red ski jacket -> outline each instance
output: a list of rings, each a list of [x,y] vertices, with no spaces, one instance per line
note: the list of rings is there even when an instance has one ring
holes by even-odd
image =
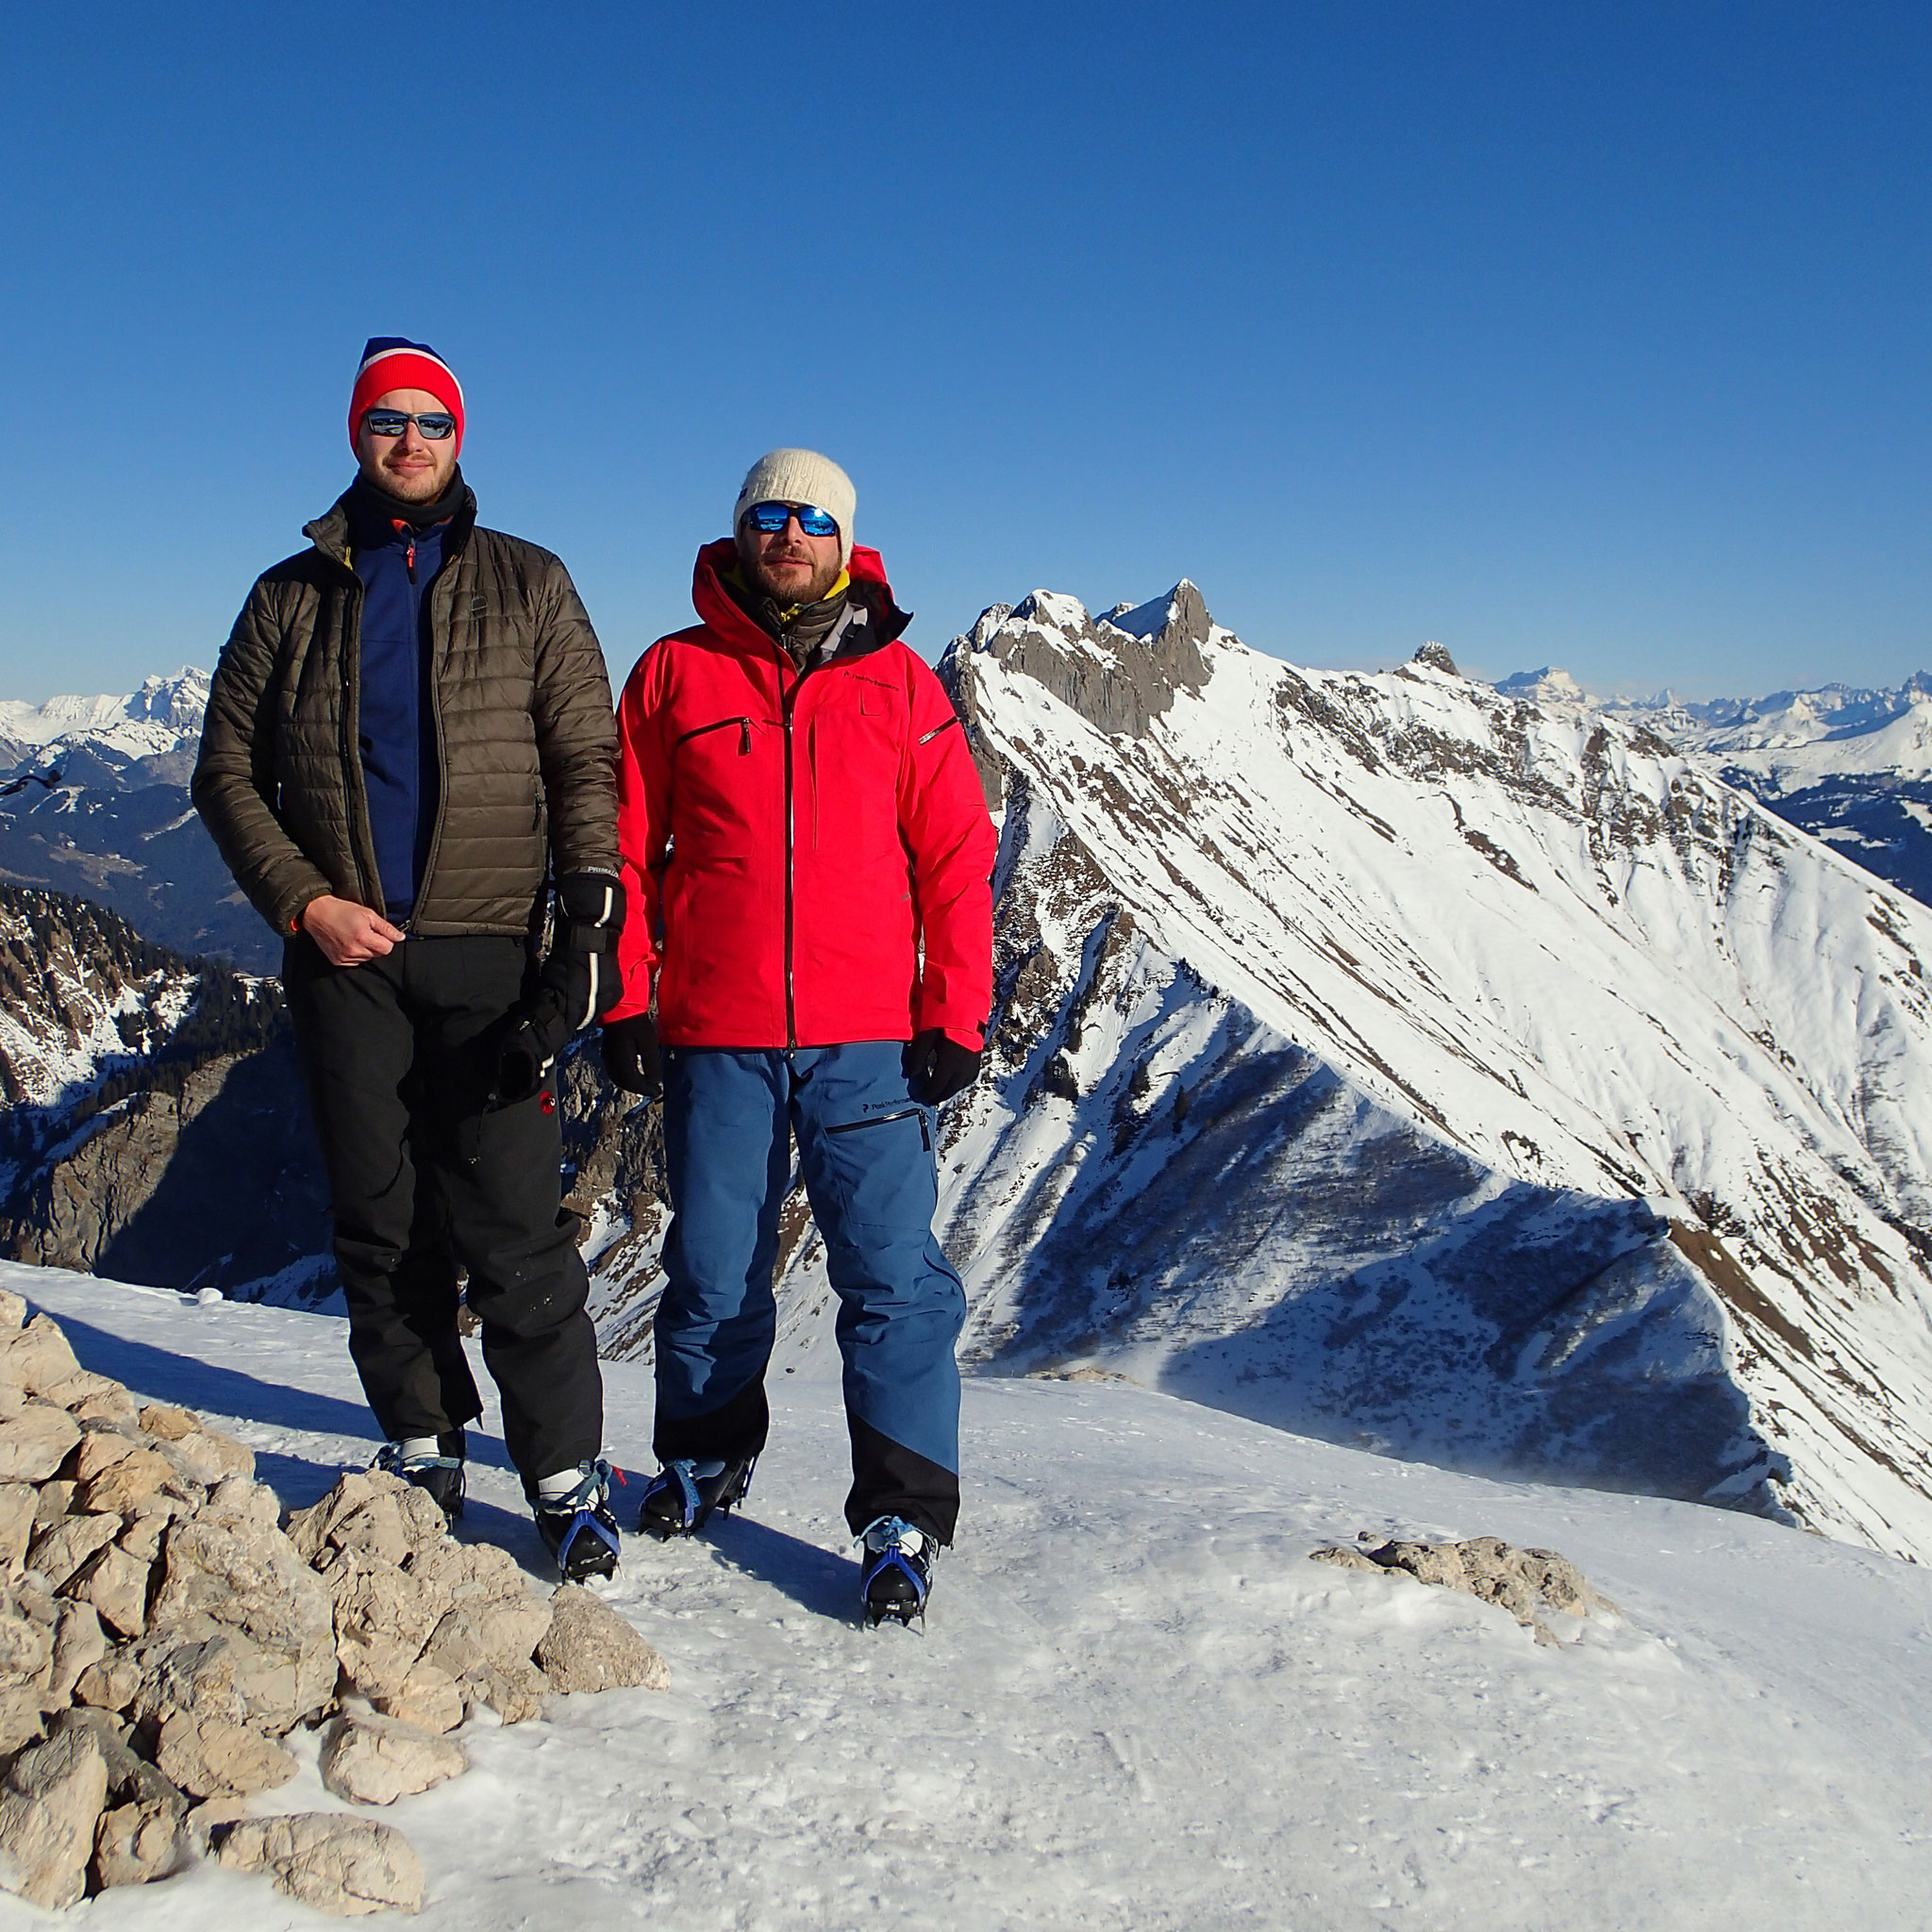
[[[854,616],[830,655],[801,676],[789,655],[733,598],[719,577],[737,558],[726,539],[699,551],[692,588],[699,625],[658,641],[635,666],[619,701],[619,845],[632,908],[620,940],[625,992],[612,1020],[647,1009],[655,977],[660,1038],[671,1045],[777,1048],[898,1039],[933,1027],[977,1050],[991,999],[991,875],[997,841],[963,729],[934,673],[898,638],[908,620],[895,607],[877,552],[853,550]]]

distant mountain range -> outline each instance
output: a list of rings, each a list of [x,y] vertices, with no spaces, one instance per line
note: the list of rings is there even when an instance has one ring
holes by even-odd
[[[1667,692],[1655,699],[1607,704],[1606,714],[1650,726],[1729,782],[1753,793],[1781,817],[1821,838],[1923,903],[1932,903],[1932,675],[1921,671],[1893,690],[1872,690],[1837,684],[1748,699],[1721,699],[1702,704],[1682,703]],[[1497,690],[1550,707],[1591,702],[1565,672],[1552,668],[1502,679]]]
[[[0,878],[83,896],[116,910],[146,938],[191,955],[219,955],[254,973],[279,970],[280,945],[237,889],[190,804],[188,792],[209,689],[208,674],[187,667],[172,677],[150,677],[134,694],[58,697],[38,708],[0,701]]]

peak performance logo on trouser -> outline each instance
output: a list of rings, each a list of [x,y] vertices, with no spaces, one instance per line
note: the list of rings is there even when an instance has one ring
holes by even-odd
[[[896,1514],[946,1543],[957,1524],[959,1385],[954,1349],[966,1311],[961,1283],[931,1233],[936,1193],[931,1112],[909,1098],[901,1041],[868,1041],[797,1051],[674,1048],[664,1054],[666,1163],[674,1213],[662,1257],[669,1280],[656,1318],[657,1452],[662,1460],[757,1454],[769,1425],[763,1381],[776,1329],[772,1277],[789,1170],[789,1133],[795,1133],[808,1196],[827,1251],[828,1278],[841,1302],[837,1324],[855,1476],[845,1513],[855,1534],[881,1514]]]

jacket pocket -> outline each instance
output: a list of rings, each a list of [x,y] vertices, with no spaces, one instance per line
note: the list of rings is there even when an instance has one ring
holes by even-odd
[[[736,728],[739,734],[738,752],[741,757],[750,756],[752,746],[750,717],[741,716],[723,719],[684,732],[674,741],[674,753],[691,741],[717,732]]]

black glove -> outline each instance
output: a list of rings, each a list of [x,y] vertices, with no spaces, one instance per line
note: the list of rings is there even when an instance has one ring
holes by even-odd
[[[536,991],[518,1008],[499,1055],[496,1096],[505,1105],[533,1096],[571,1036],[616,1005],[623,991],[615,954],[625,917],[625,896],[622,881],[608,874],[570,874],[558,881],[551,944],[539,974]]]
[[[905,1050],[904,1069],[912,1099],[924,1105],[939,1105],[971,1087],[978,1078],[983,1054],[960,1045],[936,1027],[920,1032]]]
[[[651,1014],[646,1012],[605,1024],[600,1031],[603,1063],[609,1079],[622,1091],[649,1098],[658,1098],[662,1092],[662,1074],[657,1025]]]

